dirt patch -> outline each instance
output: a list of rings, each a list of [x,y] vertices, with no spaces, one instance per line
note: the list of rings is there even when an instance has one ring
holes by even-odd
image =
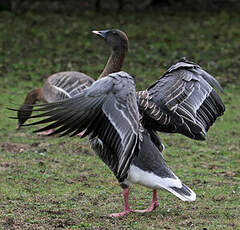
[[[10,217],[8,216],[3,217],[0,221],[0,229],[2,229],[1,226],[5,229],[15,229],[13,230],[20,229],[58,229],[67,228],[67,229],[71,226],[75,225],[76,223],[75,219],[71,216],[71,210],[67,209],[47,210],[40,210],[31,208],[26,206],[22,206],[22,208],[21,205],[14,209],[15,215]],[[42,214],[44,212],[48,215],[44,218],[42,218]],[[31,219],[33,221],[28,221]]]
[[[13,143],[8,142],[4,142],[0,144],[0,146],[1,150],[7,152],[20,153],[25,151],[29,149],[30,147],[30,145],[29,144]]]
[[[75,143],[74,142],[71,146],[71,150],[70,148],[69,151],[71,154],[80,154],[78,153],[89,155],[94,155],[94,153],[92,149],[90,148],[89,144]]]
[[[70,154],[75,155],[83,154],[90,155],[95,155],[93,150],[91,148],[88,142],[86,143],[71,142],[71,145],[69,145],[69,142],[65,142],[65,141],[60,143],[57,145],[62,147],[60,148],[64,151],[65,151]]]

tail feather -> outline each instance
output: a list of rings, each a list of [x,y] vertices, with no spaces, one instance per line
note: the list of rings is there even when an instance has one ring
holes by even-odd
[[[156,181],[158,185],[159,188],[162,188],[170,192],[176,196],[183,201],[187,201],[191,202],[196,200],[196,193],[183,183],[181,181],[171,170],[172,169],[168,168],[170,173],[169,176],[171,177],[164,178],[158,177],[158,179]]]
[[[188,187],[184,184],[182,182],[182,187],[178,188],[180,187],[172,187],[164,188],[167,190],[172,193],[180,199],[184,201],[188,201],[191,202],[196,200],[196,193],[193,191]]]

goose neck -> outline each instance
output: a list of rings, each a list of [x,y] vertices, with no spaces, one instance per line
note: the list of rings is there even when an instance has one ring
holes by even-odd
[[[24,102],[24,104],[29,104],[27,105],[33,104],[37,103],[35,102],[41,100],[42,98],[43,97],[41,88],[36,88],[38,89],[35,89],[28,93],[28,94]]]
[[[125,56],[126,56],[127,51],[123,51],[119,50],[121,51],[112,51],[112,52],[103,71],[99,77],[99,79],[100,79],[108,75],[109,74],[116,72],[121,71],[121,70]]]

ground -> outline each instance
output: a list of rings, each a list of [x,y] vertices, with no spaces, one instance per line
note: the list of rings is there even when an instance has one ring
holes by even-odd
[[[111,13],[97,14],[90,12],[69,14],[28,12],[16,16],[8,12],[0,12],[0,76],[1,80],[0,89],[0,129],[0,229],[176,229],[240,229],[239,209],[240,205],[240,141],[239,106],[240,88],[239,84],[240,42],[240,17],[238,12],[230,11],[200,13],[179,12],[155,10],[135,13],[127,12],[120,15]],[[150,214],[131,214],[125,218],[115,219],[109,218],[106,214],[122,211],[123,203],[120,187],[111,172],[94,154],[90,148],[87,139],[82,140],[78,137],[70,138],[43,137],[32,133],[34,129],[26,127],[16,131],[16,121],[7,117],[17,115],[5,107],[17,107],[22,103],[27,92],[36,87],[41,87],[43,80],[49,75],[59,71],[74,70],[86,73],[96,79],[106,62],[109,52],[102,40],[94,36],[91,31],[92,29],[120,28],[128,34],[130,42],[130,50],[123,69],[135,76],[138,89],[143,89],[159,78],[169,65],[184,56],[196,62],[218,79],[224,88],[225,94],[221,96],[226,106],[226,112],[209,131],[206,142],[194,141],[179,135],[160,134],[166,148],[164,156],[168,164],[180,179],[196,192],[197,200],[192,203],[184,203],[165,191],[159,191],[160,207]],[[131,191],[130,202],[134,208],[143,209],[151,202],[151,190],[135,185]]]

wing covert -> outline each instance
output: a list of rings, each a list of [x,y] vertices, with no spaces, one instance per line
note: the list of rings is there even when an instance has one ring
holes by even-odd
[[[205,71],[198,65],[183,58],[181,61],[170,67],[164,75],[155,83],[146,90],[138,93],[137,94],[140,110],[144,113],[143,118],[145,127],[164,132],[173,132],[180,133],[194,139],[202,140],[205,139],[206,133],[210,127],[215,121],[217,117],[221,116],[225,112],[225,107],[217,93],[212,87],[213,85],[223,91],[217,80]]]

